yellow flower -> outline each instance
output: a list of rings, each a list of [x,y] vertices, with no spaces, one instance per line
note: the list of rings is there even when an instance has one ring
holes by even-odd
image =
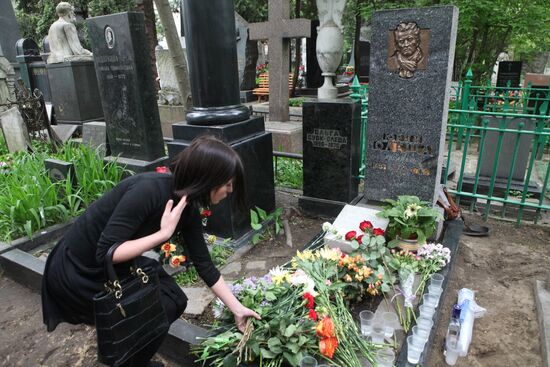
[[[315,260],[315,256],[311,250],[306,250],[302,252],[298,251],[297,252],[296,257],[301,260],[304,261],[306,261]]]
[[[273,283],[276,285],[279,285],[285,282],[288,282],[290,278],[289,272],[279,266],[276,267],[270,270],[269,274],[271,275]]]
[[[209,235],[207,238],[207,243],[210,244],[214,244],[217,239],[218,238],[214,235]]]
[[[166,242],[161,246],[161,250],[166,254],[169,254],[176,251],[177,248],[176,245],[172,244],[168,242]]]
[[[174,268],[180,267],[181,263],[185,262],[186,258],[185,256],[181,255],[177,256],[172,256],[172,258],[170,260],[170,266]]]
[[[346,274],[344,277],[344,281],[349,282],[351,282],[353,280],[349,274]]]
[[[340,257],[340,254],[336,250],[329,248],[323,248],[318,251],[319,257],[325,259],[325,260],[338,261]]]

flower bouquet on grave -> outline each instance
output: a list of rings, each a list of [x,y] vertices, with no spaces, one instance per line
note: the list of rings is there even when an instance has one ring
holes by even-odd
[[[430,207],[428,202],[422,201],[416,196],[410,196],[405,195],[399,196],[397,200],[388,199],[384,200],[386,204],[383,211],[376,215],[390,220],[386,232],[387,238],[390,240],[388,244],[390,248],[398,246],[404,249],[412,251],[416,251],[418,247],[426,243],[427,239],[436,231],[437,221],[443,219],[442,215],[437,209]]]

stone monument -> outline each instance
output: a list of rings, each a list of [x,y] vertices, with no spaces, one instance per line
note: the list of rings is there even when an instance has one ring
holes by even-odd
[[[15,64],[16,60],[15,44],[21,37],[19,26],[17,22],[11,0],[0,0],[0,48],[2,51],[4,57],[8,59],[10,63]]]
[[[2,50],[0,50],[0,112],[4,111],[8,109],[7,105],[8,101],[15,101],[14,89],[14,85],[15,73],[13,68],[9,60],[2,55]]]
[[[323,71],[324,83],[318,90],[318,99],[333,99],[337,98],[338,92],[333,82],[333,78],[336,76],[335,72],[341,62],[343,51],[343,36],[342,17],[346,2],[346,0],[316,0],[319,16],[320,26],[319,24],[316,46],[316,53],[318,62],[321,69]]]
[[[48,34],[48,38],[50,49],[50,54],[48,58],[48,64],[50,64],[73,61],[93,60],[92,53],[81,46],[75,24],[76,19],[74,13],[74,9],[71,4],[64,2],[60,2],[56,7],[56,14],[60,17],[50,27]]]
[[[365,180],[365,197],[372,201],[381,201],[387,198],[395,198],[399,195],[415,195],[424,200],[436,202],[436,187],[440,181],[448,112],[449,96],[457,29],[458,9],[452,5],[414,9],[392,10],[374,12],[372,20],[372,38],[369,91],[369,99]]]
[[[41,56],[38,45],[31,38],[22,38],[16,42],[16,58],[19,64],[20,76],[27,88],[32,91],[36,89],[40,90],[46,102],[51,102],[51,92],[45,62]]]
[[[311,33],[311,29],[310,20],[304,19],[289,19],[290,13],[290,9],[289,0],[269,0],[268,7],[268,13],[269,21],[262,23],[255,23],[249,24],[250,40],[259,40],[268,39],[269,58],[269,118],[272,121],[283,122],[289,121],[289,96],[288,83],[290,52],[290,38],[309,37]]]
[[[59,19],[53,23],[49,30],[48,37],[50,52],[46,66],[50,87],[52,103],[56,112],[56,120],[58,124],[68,124],[81,126],[83,122],[99,121],[103,120],[103,115],[92,54],[81,46],[77,34],[76,28],[73,23],[75,19],[73,7],[65,2],[61,2],[55,7]]]
[[[240,104],[236,46],[235,37],[235,20],[233,0],[212,0],[206,1],[184,0],[185,30],[192,95],[194,106],[191,112],[187,114],[187,123],[173,124],[174,140],[167,144],[170,157],[173,157],[188,146],[195,137],[206,134],[218,136],[234,148],[239,154],[244,164],[248,203],[253,207],[257,206],[269,212],[275,209],[274,182],[272,164],[272,142],[271,134],[265,132],[263,117],[249,118],[249,109]],[[208,221],[207,231],[223,237],[239,238],[250,229],[249,213],[237,210],[231,200],[226,200],[211,208],[212,214]]]
[[[107,160],[116,160],[120,164],[135,172],[150,171],[165,164],[166,159],[157,103],[156,90],[154,86],[149,51],[146,40],[144,17],[142,12],[126,12],[116,14],[91,18],[87,19],[89,33],[94,54],[95,67],[106,124],[108,141],[112,156],[106,157]]]

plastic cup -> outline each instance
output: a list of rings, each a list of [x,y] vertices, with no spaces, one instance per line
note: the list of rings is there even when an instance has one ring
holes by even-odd
[[[407,339],[407,358],[408,362],[414,365],[418,364],[419,360],[424,348],[424,343],[419,343],[415,341],[413,336],[408,336]]]
[[[412,329],[412,336],[415,340],[415,344],[419,344],[420,342],[425,343],[426,343],[429,337],[430,331],[426,329],[419,328],[418,326],[414,326]]]
[[[428,286],[428,294],[432,294],[437,296],[440,297],[442,293],[443,289],[441,287],[433,285],[429,285],[431,286]]]
[[[381,349],[377,351],[376,350],[374,357],[375,360],[378,367],[393,367],[395,358],[395,353],[390,349]]]
[[[372,331],[372,326],[374,321],[375,315],[372,311],[364,310],[359,313],[361,332],[363,336],[370,336]]]
[[[382,322],[384,326],[384,335],[386,338],[390,338],[393,336],[395,328],[399,325],[399,320],[397,314],[393,312],[385,312],[383,313],[382,314]]]
[[[432,318],[423,317],[419,317],[416,321],[416,326],[417,326],[421,329],[425,329],[431,331],[431,330],[433,326],[433,322]]]
[[[439,300],[439,297],[432,294],[424,294],[423,297],[423,304],[424,304],[430,307],[437,308]]]
[[[437,274],[433,274],[430,278],[430,285],[437,286],[441,288],[444,278],[444,276],[436,273]]]
[[[435,307],[428,305],[424,304],[419,306],[419,317],[423,317],[433,319],[433,317],[435,313]]]
[[[372,343],[376,344],[383,343],[384,341],[385,331],[383,323],[379,321],[375,321],[372,326],[371,339]]]
[[[314,357],[310,356],[305,356],[301,359],[300,363],[300,367],[317,367],[317,361]]]

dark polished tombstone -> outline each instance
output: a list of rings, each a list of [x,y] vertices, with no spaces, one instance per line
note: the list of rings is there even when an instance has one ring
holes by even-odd
[[[146,39],[143,12],[125,12],[116,14],[91,18],[87,20],[94,57],[95,67],[107,129],[107,134],[112,156],[105,159],[112,160],[116,159],[119,164],[126,165],[128,169],[137,172],[153,170],[158,166],[163,165],[166,159],[158,109],[151,67],[151,61]]]
[[[20,30],[15,15],[11,0],[0,0],[0,47],[2,50],[4,56],[13,64],[17,63],[16,56],[15,44],[21,37]]]
[[[451,5],[425,8],[378,11],[374,13],[372,20],[373,33],[371,47],[371,59],[369,81],[369,99],[365,178],[365,197],[369,200],[378,201],[403,195],[414,195],[434,203],[436,196],[436,187],[439,183],[443,158],[450,89],[459,10]],[[403,37],[408,33],[395,31],[402,22],[408,23],[404,28],[418,31],[412,43],[401,51],[396,50],[396,37]],[[409,62],[401,63],[402,57]]]
[[[249,110],[240,104],[235,36],[235,21],[233,1],[223,0],[200,1],[184,0],[185,31],[188,54],[192,96],[194,105],[193,109],[187,116],[187,123],[173,124],[173,141],[167,144],[171,159],[187,147],[195,137],[207,134],[217,136],[234,148],[240,156],[244,165],[248,204],[252,207],[257,206],[269,212],[275,209],[274,182],[272,164],[272,141],[271,134],[265,132],[264,121],[262,117],[249,118]],[[223,237],[238,238],[250,230],[249,213],[237,210],[231,200],[225,200],[212,208],[212,215],[209,219],[207,231]]]
[[[52,182],[56,182],[66,180],[64,179],[70,178],[73,187],[78,187],[78,184],[75,171],[74,170],[74,164],[69,162],[64,161],[55,159],[45,159],[44,161],[45,167]]]
[[[369,79],[369,73],[370,51],[370,42],[359,40],[359,64],[357,68],[356,74],[357,74],[361,83],[367,83]]]
[[[520,82],[522,67],[522,61],[500,61],[498,69],[496,85],[498,87],[507,87],[509,82],[511,87],[515,88],[520,86]]]
[[[323,85],[324,79],[322,76],[322,71],[318,63],[316,53],[317,28],[320,24],[319,20],[311,20],[311,37],[306,39],[306,84],[307,88],[319,88]]]
[[[24,38],[18,40],[16,44],[16,58],[20,66],[20,76],[26,87],[32,91],[39,89],[44,97],[44,102],[51,102],[51,91],[46,68],[46,64],[40,55],[40,52],[37,44],[32,39]]]
[[[308,213],[329,216],[336,216],[347,202],[348,203],[358,195],[360,155],[360,141],[361,107],[360,102],[347,99],[339,99],[328,101],[305,101],[303,107],[303,196],[298,199],[301,209]]]

